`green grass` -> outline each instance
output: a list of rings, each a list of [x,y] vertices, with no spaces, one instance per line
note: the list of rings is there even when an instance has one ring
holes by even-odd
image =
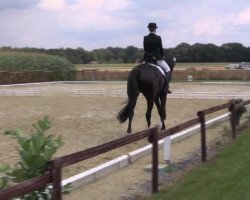
[[[177,63],[176,67],[184,68],[195,67],[205,67],[207,68],[210,67],[208,68],[212,67],[210,68],[215,67],[224,67],[229,64],[231,63],[226,63],[220,62],[222,63]]]
[[[250,132],[249,127],[245,134],[239,135],[237,139],[231,144],[226,146],[211,160],[207,163],[200,166],[189,173],[178,182],[172,186],[170,186],[164,189],[157,194],[154,195],[149,199],[154,200],[250,200]]]
[[[125,64],[121,63],[119,64],[77,64],[74,66],[78,69],[131,69],[138,64],[134,63],[129,63]]]
[[[139,64],[135,63],[128,63],[124,64],[120,63],[122,64],[77,64],[74,66],[78,69],[131,69],[135,66]],[[215,67],[225,67],[225,66],[230,63],[177,63],[175,67],[176,68],[183,68],[198,67],[212,68]]]

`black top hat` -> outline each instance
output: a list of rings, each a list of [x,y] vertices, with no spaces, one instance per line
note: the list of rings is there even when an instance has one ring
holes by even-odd
[[[153,29],[158,28],[156,24],[157,23],[149,23],[147,27],[148,28]]]

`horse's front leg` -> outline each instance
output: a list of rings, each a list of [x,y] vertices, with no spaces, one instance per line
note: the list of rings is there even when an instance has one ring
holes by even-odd
[[[161,130],[165,130],[166,128],[165,123],[166,122],[162,121],[162,125]]]

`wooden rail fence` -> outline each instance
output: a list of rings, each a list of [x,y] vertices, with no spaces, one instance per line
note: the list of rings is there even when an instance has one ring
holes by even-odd
[[[61,186],[62,176],[62,168],[73,164],[96,156],[112,150],[134,142],[142,139],[147,138],[150,143],[152,143],[152,193],[158,192],[158,141],[168,136],[173,135],[178,132],[200,123],[201,127],[201,158],[202,162],[206,162],[207,158],[206,139],[206,126],[205,124],[206,120],[205,116],[211,113],[216,112],[223,109],[227,109],[231,112],[230,123],[231,127],[232,137],[234,139],[236,138],[235,119],[235,114],[237,107],[237,105],[233,99],[228,103],[224,104],[213,107],[197,112],[197,118],[192,119],[176,126],[170,128],[166,130],[160,131],[158,126],[132,134],[100,145],[75,153],[58,158],[51,161],[49,168],[48,173],[8,188],[6,189],[0,190],[0,200],[6,200],[21,196],[32,191],[39,189],[46,186],[46,185],[51,184],[53,188],[52,196],[53,200],[58,200],[62,199],[62,190]],[[246,100],[248,101],[243,101],[243,105],[250,104],[250,100]]]
[[[0,71],[0,84],[18,84],[22,83],[43,82],[55,81],[72,80],[79,81],[110,80],[127,80],[128,75],[131,69],[119,70],[120,69],[115,70],[109,69],[105,70],[91,69],[80,69],[69,72],[59,72],[64,74],[63,76],[59,75],[58,77],[58,72],[46,71],[15,71],[17,72]],[[194,81],[199,80],[241,80],[245,81],[250,80],[250,70],[211,70],[207,69],[201,70],[197,70],[194,68],[183,70],[178,70],[178,67],[173,73],[173,80],[178,81],[187,81],[188,76],[192,76]]]

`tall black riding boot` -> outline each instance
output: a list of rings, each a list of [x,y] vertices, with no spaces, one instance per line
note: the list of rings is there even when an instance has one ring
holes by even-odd
[[[165,94],[169,94],[173,92],[169,91],[169,82],[171,78],[171,74],[170,71],[165,73],[165,78],[163,91]]]
[[[169,74],[168,89],[168,94],[171,94],[173,92],[169,90],[169,82],[172,81],[172,71],[170,71]]]

